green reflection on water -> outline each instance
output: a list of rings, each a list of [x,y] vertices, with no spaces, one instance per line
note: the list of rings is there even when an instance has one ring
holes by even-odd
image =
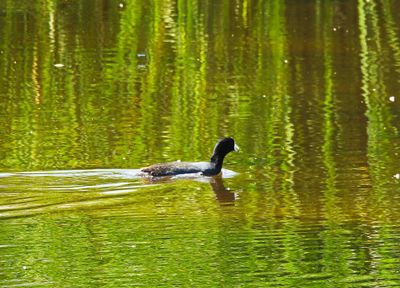
[[[322,287],[389,286],[398,284],[399,198],[399,54],[398,20],[394,1],[180,1],[1,1],[0,7],[0,168],[3,172],[16,171],[104,168],[136,168],[155,162],[177,160],[207,160],[218,137],[234,136],[244,152],[226,157],[225,167],[240,173],[235,177],[201,182],[186,179],[153,183],[133,176],[123,178],[115,170],[101,177],[86,178],[89,170],[70,177],[61,172],[55,176],[0,175],[1,262],[0,284],[6,286],[30,284],[64,286],[201,286]]]

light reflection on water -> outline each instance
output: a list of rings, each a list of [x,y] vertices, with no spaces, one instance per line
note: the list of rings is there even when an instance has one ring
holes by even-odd
[[[4,204],[0,206],[0,217],[6,218],[21,217],[32,215],[59,212],[66,210],[77,210],[84,209],[95,210],[104,208],[114,209],[125,202],[130,194],[140,194],[141,204],[146,205],[146,192],[152,197],[162,197],[166,196],[151,193],[158,188],[162,189],[161,185],[176,182],[195,181],[199,183],[209,183],[216,198],[222,203],[235,201],[235,194],[225,187],[221,176],[215,177],[206,177],[194,174],[160,178],[154,178],[142,177],[139,169],[95,169],[91,170],[70,170],[0,173],[0,189]],[[237,173],[223,168],[222,174],[225,179],[234,177]],[[202,189],[198,186],[196,190]]]

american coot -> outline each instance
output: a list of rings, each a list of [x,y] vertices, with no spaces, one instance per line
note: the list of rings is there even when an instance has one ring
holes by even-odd
[[[215,147],[212,155],[209,162],[172,162],[156,164],[152,165],[148,167],[141,168],[141,172],[146,173],[144,174],[157,177],[164,176],[171,176],[180,174],[195,173],[200,173],[206,176],[212,176],[216,175],[220,173],[222,168],[224,158],[229,152],[234,151],[239,151],[239,147],[235,143],[233,138],[228,137],[221,140],[217,143]]]

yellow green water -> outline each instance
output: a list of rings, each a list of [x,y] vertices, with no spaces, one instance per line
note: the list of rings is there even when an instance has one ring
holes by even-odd
[[[400,287],[400,19],[396,1],[359,0],[355,1],[94,1],[7,0],[0,3],[0,287],[348,287]],[[137,176],[138,169],[149,164],[165,161],[203,161],[208,159],[217,139],[225,136],[234,137],[242,152],[227,155],[223,177],[176,178],[153,181]]]

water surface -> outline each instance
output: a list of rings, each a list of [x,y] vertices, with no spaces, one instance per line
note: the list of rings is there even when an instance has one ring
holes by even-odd
[[[0,190],[0,287],[137,287],[395,287],[400,286],[400,131],[400,20],[396,1],[166,1],[44,1],[0,1]],[[149,164],[166,161],[203,161],[208,159],[217,139],[233,135],[242,152],[228,154],[224,164],[226,171],[222,177],[189,177],[153,180],[138,176],[138,169]]]

